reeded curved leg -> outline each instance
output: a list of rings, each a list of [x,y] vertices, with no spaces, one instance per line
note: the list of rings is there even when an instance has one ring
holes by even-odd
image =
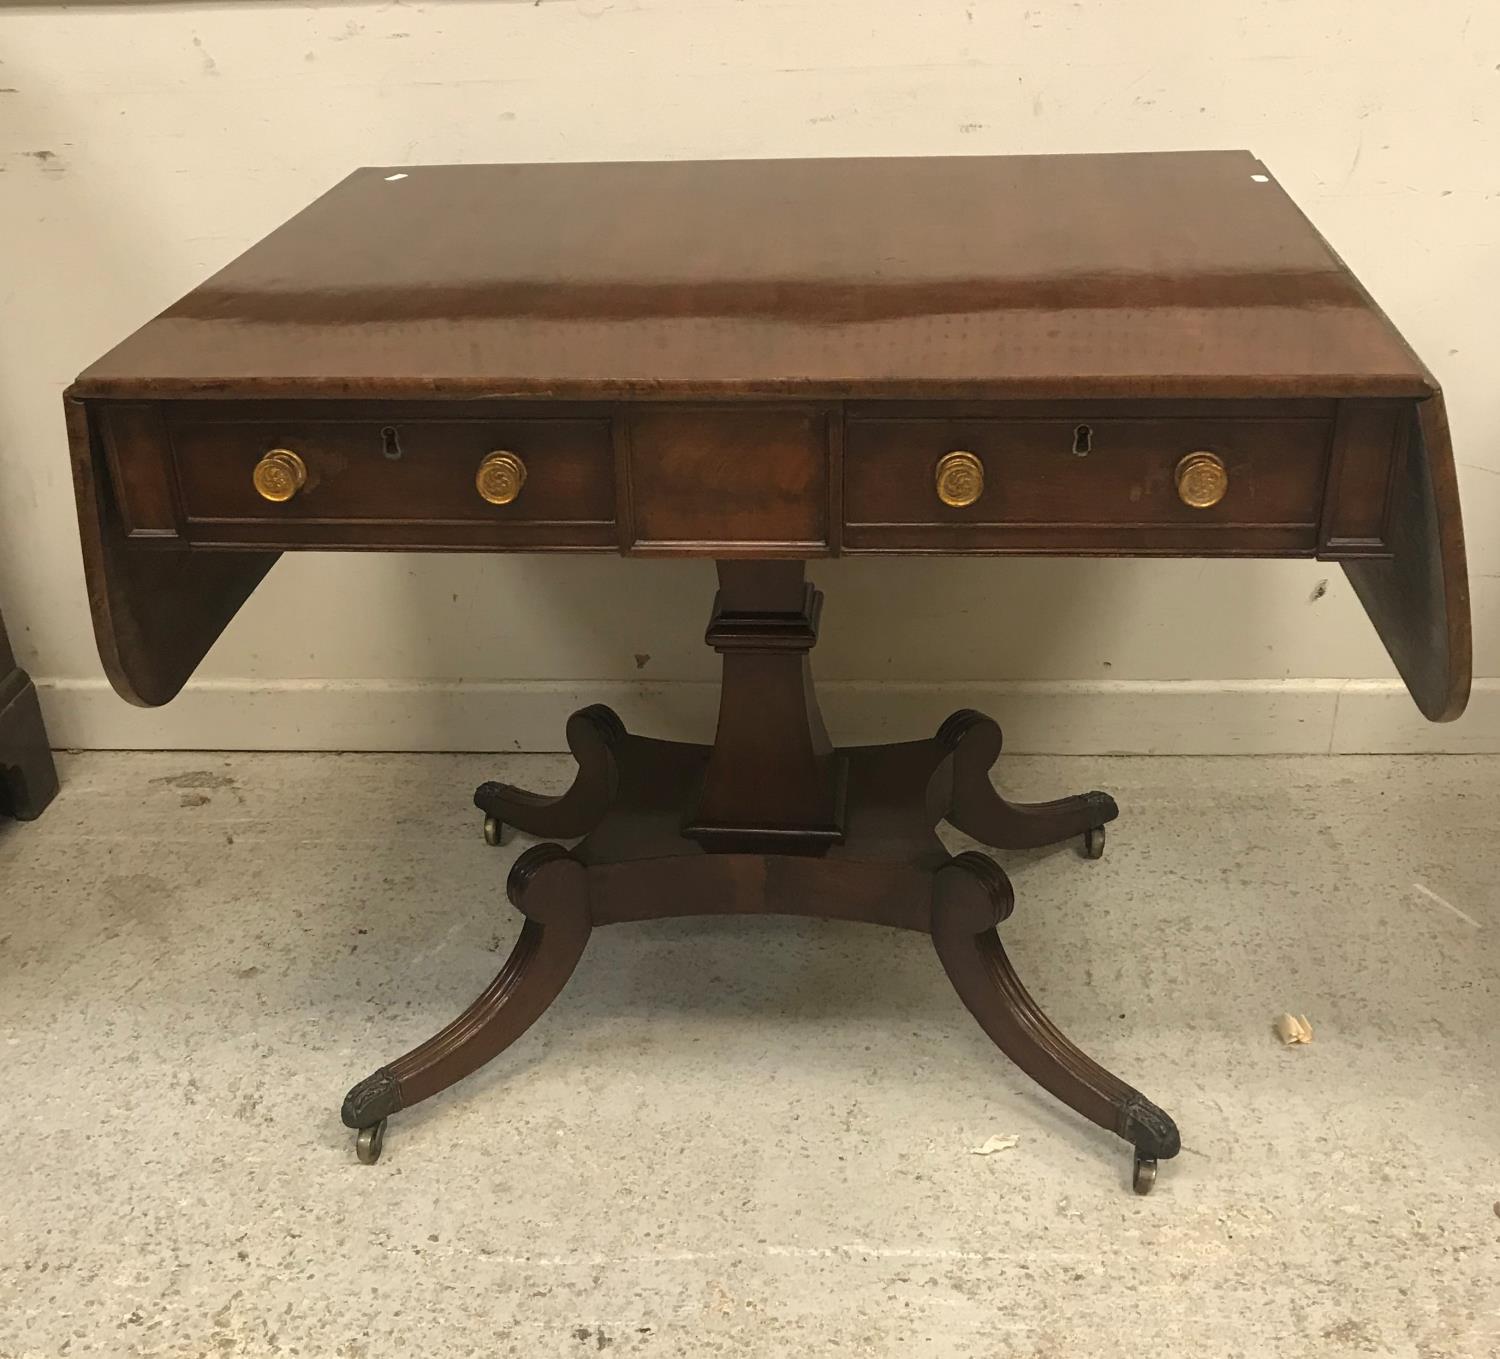
[[[485,782],[474,793],[474,804],[489,817],[533,835],[572,839],[586,834],[602,820],[618,791],[618,772],[613,747],[627,735],[622,722],[610,708],[599,703],[572,713],[566,728],[567,743],[579,766],[573,785],[559,797],[542,796],[499,782]]]
[[[935,740],[953,751],[952,801],[944,816],[956,829],[982,843],[1006,850],[1041,847],[1090,833],[1118,817],[1118,807],[1111,795],[1095,791],[1044,803],[1016,805],[1001,797],[990,781],[989,772],[1002,750],[1003,739],[1001,729],[992,719],[976,711],[966,709],[953,713],[940,727]]]
[[[931,931],[938,956],[961,999],[996,1045],[1034,1080],[1078,1113],[1133,1144],[1137,1157],[1136,1189],[1143,1193],[1149,1189],[1156,1160],[1172,1158],[1180,1151],[1180,1136],[1172,1119],[1156,1105],[1084,1054],[1044,1014],[1021,985],[994,927],[1010,915],[1015,897],[1005,873],[986,856],[971,851],[956,857],[936,873]]]
[[[530,848],[514,865],[507,885],[509,898],[528,917],[508,960],[489,986],[460,1016],[427,1041],[352,1087],[342,1104],[341,1117],[344,1125],[363,1131],[378,1128],[388,1116],[442,1091],[482,1066],[519,1038],[548,1008],[572,974],[591,932],[586,869],[561,846],[547,843]],[[361,1159],[372,1160],[378,1155],[378,1131],[361,1138]],[[374,1155],[364,1154],[373,1143]]]

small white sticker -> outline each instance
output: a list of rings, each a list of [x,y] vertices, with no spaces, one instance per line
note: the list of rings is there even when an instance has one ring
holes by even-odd
[[[409,176],[404,171],[384,176],[386,182],[393,182],[403,180]]]
[[[1253,174],[1251,177],[1252,181],[1259,183],[1266,183],[1270,182],[1270,177],[1263,174]]]

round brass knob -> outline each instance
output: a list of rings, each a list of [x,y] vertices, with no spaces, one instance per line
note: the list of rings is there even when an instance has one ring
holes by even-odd
[[[1227,492],[1229,480],[1227,468],[1218,455],[1203,451],[1195,451],[1184,456],[1177,465],[1175,471],[1176,488],[1180,499],[1185,505],[1197,509],[1206,509],[1219,503]]]
[[[253,471],[252,480],[255,490],[265,500],[276,503],[290,501],[305,485],[308,475],[305,463],[298,454],[290,450],[277,448],[268,451],[259,461]]]
[[[981,460],[970,451],[953,451],[943,456],[935,467],[935,486],[938,497],[947,506],[959,508],[974,504],[984,492],[984,469]]]
[[[507,451],[495,451],[487,455],[480,463],[475,480],[479,496],[492,505],[504,505],[514,502],[520,494],[527,476],[525,464],[519,456]]]

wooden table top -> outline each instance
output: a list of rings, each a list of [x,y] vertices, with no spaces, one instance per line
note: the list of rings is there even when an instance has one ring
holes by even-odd
[[[1423,712],[1441,720],[1463,711],[1472,656],[1466,566],[1451,444],[1438,383],[1258,159],[1239,151],[1085,156],[388,167],[360,169],[85,371],[66,397],[86,570],[102,657],[120,693],[147,705],[169,701],[283,550],[598,551],[753,560],[896,552],[1308,556],[1341,561]]]
[[[1112,155],[391,167],[361,168],[83,373],[75,395],[418,396],[434,394],[623,399],[672,396],[1035,398],[1430,396],[1435,386],[1420,361],[1266,169],[1246,151]]]

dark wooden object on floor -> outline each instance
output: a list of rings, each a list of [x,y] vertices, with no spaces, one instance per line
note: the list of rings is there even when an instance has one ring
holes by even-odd
[[[3,621],[0,616],[0,815],[28,821],[39,816],[58,791],[56,770],[35,689],[27,673],[18,667]]]
[[[599,706],[576,713],[567,730],[579,777],[560,799],[487,783],[475,796],[496,838],[501,822],[580,844],[528,849],[512,873],[509,894],[527,918],[516,953],[486,994],[451,1027],[354,1089],[344,1109],[372,1160],[386,1113],[438,1091],[515,1040],[566,982],[592,926],[691,910],[804,912],[929,932],[957,991],[996,1043],[1043,1085],[1138,1148],[1137,1188],[1178,1142],[1165,1114],[1079,1053],[1044,1017],[1015,978],[994,930],[1013,905],[1005,874],[985,855],[947,856],[932,829],[941,819],[1000,849],[1080,837],[1096,858],[1116,805],[1100,792],[1029,808],[1006,803],[989,781],[1002,739],[989,718],[961,711],[926,742],[839,750],[827,738],[809,676],[821,598],[803,579],[806,559],[854,554],[1061,554],[1316,558],[1341,563],[1421,710],[1436,721],[1458,716],[1469,694],[1471,644],[1464,548],[1451,446],[1438,383],[1261,163],[1244,151],[1158,155],[376,168],[360,170],[84,372],[66,397],[84,556],[101,655],[117,690],[139,704],[170,701],[283,550],[583,551],[715,558],[720,585],[707,640],[724,658],[723,702],[712,747],[646,740]]]

